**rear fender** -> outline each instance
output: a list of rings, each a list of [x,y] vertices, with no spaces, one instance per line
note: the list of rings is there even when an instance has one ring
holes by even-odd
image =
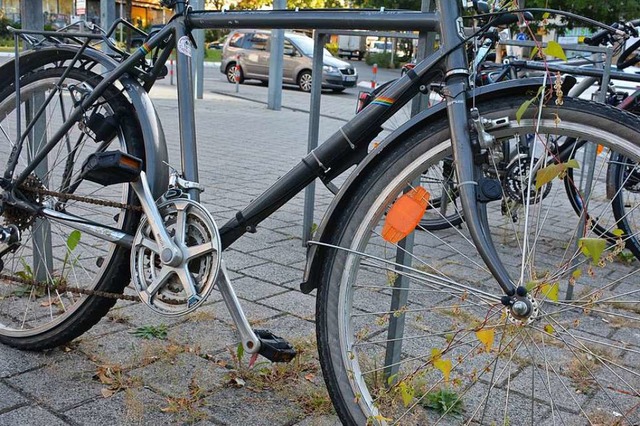
[[[380,158],[384,158],[389,149],[397,140],[401,140],[420,130],[424,126],[433,121],[446,115],[446,105],[444,101],[434,106],[425,110],[413,117],[390,135],[374,150],[368,154],[346,180],[328,208],[321,223],[315,232],[313,240],[309,242],[307,253],[307,261],[303,281],[300,286],[302,292],[308,293],[319,286],[319,279],[323,247],[313,243],[318,242],[327,243],[334,231],[337,220],[344,206],[351,198],[350,194],[353,188],[358,188],[360,177],[366,175],[370,167],[374,166]],[[530,92],[534,95],[543,82],[542,78],[513,80],[480,87],[469,93],[469,100],[473,97],[478,101],[495,98],[501,96],[519,95]]]
[[[145,149],[145,168],[151,191],[156,199],[166,191],[168,184],[168,168],[166,164],[168,157],[165,136],[156,112],[148,94],[136,79],[125,73],[119,80],[125,90],[138,118],[143,137]],[[33,71],[52,62],[71,60],[77,53],[80,47],[71,45],[60,45],[30,51],[20,55],[19,60],[19,68],[21,74]],[[120,64],[110,57],[93,49],[86,49],[80,59],[100,64],[107,72],[113,69]],[[0,66],[0,84],[5,85],[15,84],[15,59]]]

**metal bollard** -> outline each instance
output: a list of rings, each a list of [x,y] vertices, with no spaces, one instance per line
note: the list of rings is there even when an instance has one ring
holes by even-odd
[[[240,54],[236,55],[236,64],[234,72],[235,78],[235,92],[239,94],[239,88],[241,72],[240,59]]]

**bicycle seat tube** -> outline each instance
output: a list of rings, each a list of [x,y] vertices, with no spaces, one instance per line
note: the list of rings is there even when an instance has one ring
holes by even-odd
[[[460,196],[464,215],[469,231],[479,253],[489,269],[507,296],[515,295],[515,287],[495,250],[494,246],[488,233],[488,225],[486,220],[482,220],[481,207],[478,202],[476,187],[478,178],[481,174],[480,168],[474,165],[473,156],[473,149],[470,138],[468,114],[466,99],[469,88],[469,68],[466,53],[462,43],[464,36],[462,19],[460,15],[458,3],[447,0],[438,0],[438,8],[442,16],[440,23],[440,32],[444,51],[452,51],[445,60],[445,94],[447,98],[447,109],[451,134],[456,171],[458,176]]]

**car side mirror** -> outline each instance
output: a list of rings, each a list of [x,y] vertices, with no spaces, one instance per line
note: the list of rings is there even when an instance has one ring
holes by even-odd
[[[285,48],[284,51],[284,55],[287,56],[292,56],[290,57],[296,56],[296,52],[295,49],[291,48]]]

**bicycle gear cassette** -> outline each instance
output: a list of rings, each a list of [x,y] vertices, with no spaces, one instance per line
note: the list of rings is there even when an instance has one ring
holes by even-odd
[[[187,199],[172,199],[157,205],[167,232],[182,253],[183,261],[175,267],[162,263],[160,256],[159,249],[147,218],[142,219],[134,239],[131,254],[131,270],[132,282],[142,301],[154,311],[162,315],[175,316],[183,315],[193,311],[205,301],[213,289],[221,264],[221,243],[217,226],[208,211],[197,202]]]
[[[523,155],[516,158],[507,166],[505,176],[503,180],[503,189],[508,198],[520,204],[524,204],[527,199],[527,191],[524,189],[528,187],[529,197],[529,202],[533,204],[537,203],[548,196],[551,190],[552,184],[550,181],[537,190],[535,186],[535,180],[531,182],[533,185],[529,187],[529,169],[531,162],[531,157]],[[536,158],[533,162],[537,162]]]

